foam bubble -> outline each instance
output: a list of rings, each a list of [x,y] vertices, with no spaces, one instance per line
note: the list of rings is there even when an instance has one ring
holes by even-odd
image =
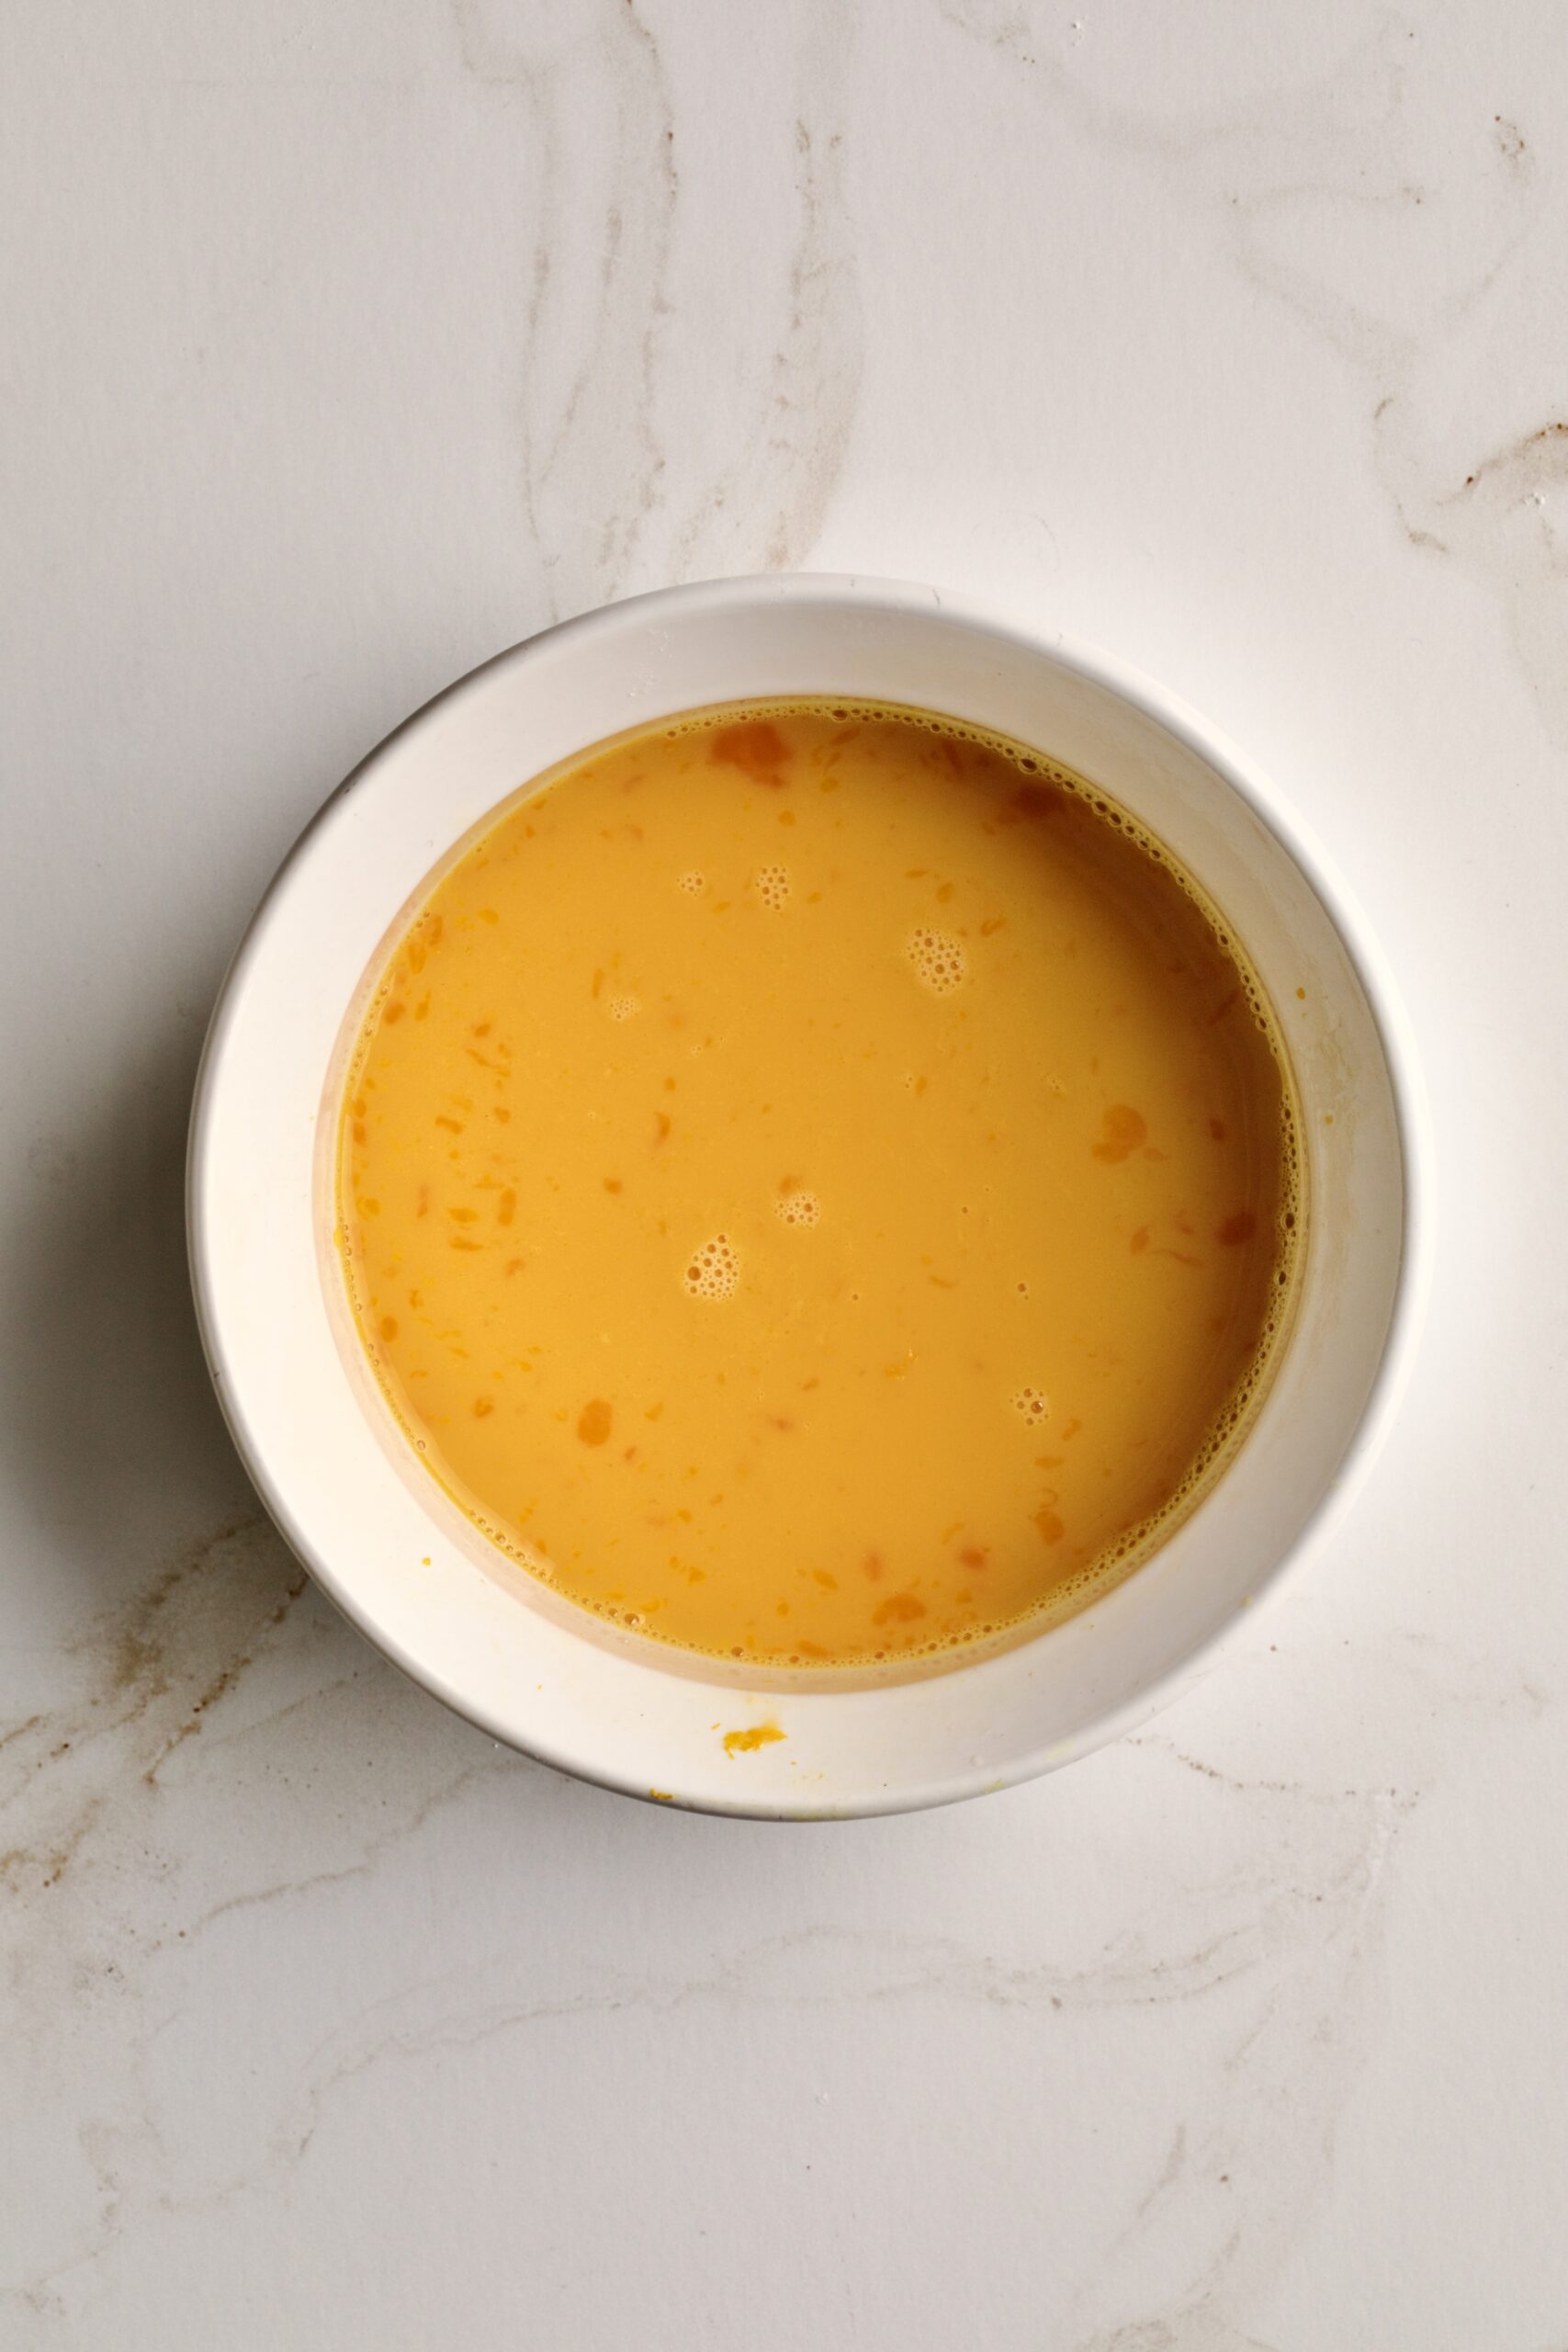
[[[684,1273],[684,1286],[690,1295],[711,1300],[726,1299],[733,1294],[739,1283],[740,1263],[738,1252],[727,1235],[720,1233],[700,1245],[690,1256]]]
[[[611,1019],[617,1022],[624,1022],[636,1016],[641,1010],[640,1001],[634,995],[626,994],[610,1000],[607,1009]]]
[[[784,1190],[775,1204],[776,1212],[782,1222],[790,1227],[811,1227],[818,1223],[820,1212],[818,1197],[807,1189],[792,1185]]]
[[[1010,1401],[1017,1411],[1030,1425],[1040,1425],[1049,1417],[1051,1408],[1048,1396],[1032,1385],[1026,1385],[1016,1391]]]
[[[791,878],[788,868],[776,865],[761,868],[753,878],[753,884],[765,907],[774,911],[781,911],[790,897]]]
[[[679,876],[678,886],[682,891],[692,895],[700,895],[705,889],[705,879],[700,871],[690,870]]]
[[[967,958],[962,943],[953,934],[922,925],[910,933],[907,945],[908,956],[921,981],[936,994],[946,995],[960,986],[967,976]]]

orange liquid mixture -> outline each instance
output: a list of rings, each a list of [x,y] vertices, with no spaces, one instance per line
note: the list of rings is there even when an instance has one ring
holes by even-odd
[[[490,1538],[587,1611],[688,1648],[773,1665],[841,1666],[941,1651],[1071,1610],[1135,1566],[1224,1466],[1280,1340],[1300,1230],[1295,1121],[1273,1022],[1238,950],[1164,853],[1111,802],[1030,752],[921,713],[786,703],[700,714],[599,748],[501,816],[437,881],[381,975],[350,1067],[340,1151],[339,1238],[359,1331],[390,1403],[430,1470]]]

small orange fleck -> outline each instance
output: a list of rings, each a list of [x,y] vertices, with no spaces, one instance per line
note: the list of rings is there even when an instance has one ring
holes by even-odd
[[[1109,1105],[1103,1115],[1102,1139],[1091,1147],[1093,1157],[1106,1164],[1115,1164],[1123,1160],[1147,1138],[1146,1121],[1136,1109],[1125,1104]]]
[[[384,1025],[391,1025],[402,1018],[407,1011],[406,1005],[400,1000],[392,1000],[386,1006],[383,1016]]]
[[[726,1752],[732,1756],[756,1751],[766,1745],[784,1740],[785,1735],[779,1725],[770,1721],[748,1727],[731,1730],[724,1735],[723,1743]]]
[[[668,1137],[671,1129],[671,1123],[668,1115],[660,1112],[656,1114],[655,1124],[656,1127],[655,1141],[656,1145],[660,1144]]]
[[[1047,1506],[1043,1508],[1034,1514],[1034,1523],[1044,1544],[1053,1546],[1061,1540],[1065,1532],[1064,1524],[1057,1513]]]
[[[710,757],[715,763],[734,765],[756,782],[777,788],[785,782],[779,771],[788,755],[787,744],[777,728],[767,720],[758,720],[738,722],[716,731],[711,740]]]
[[[988,1555],[988,1547],[971,1545],[962,1549],[959,1556],[963,1565],[972,1569],[979,1569],[985,1567]]]
[[[498,1123],[504,1124],[509,1123],[512,1115],[511,1111],[505,1107],[496,1106],[491,1114]]]
[[[577,1435],[584,1444],[596,1447],[605,1442],[611,1431],[613,1414],[612,1405],[604,1398],[593,1398],[584,1405],[577,1424]]]
[[[516,1191],[508,1187],[502,1190],[497,1205],[497,1219],[502,1226],[508,1226],[513,1221],[516,1205]]]
[[[615,1194],[621,1193],[623,1190],[623,1183],[622,1180],[607,1177],[603,1180],[604,1189],[607,1193]]]
[[[1137,1229],[1131,1237],[1130,1249],[1132,1254],[1141,1254],[1147,1250],[1150,1238],[1150,1229],[1146,1225]]]
[[[438,1114],[434,1120],[434,1124],[455,1134],[460,1134],[465,1131],[463,1124],[445,1114]]]
[[[879,1580],[883,1573],[883,1563],[879,1555],[872,1550],[864,1555],[863,1562],[863,1570],[868,1578],[874,1581]]]
[[[1037,823],[1060,815],[1067,804],[1069,796],[1062,786],[1037,782],[1023,784],[996,812],[998,821],[1005,824],[1021,820],[1031,823]]]
[[[493,908],[487,907],[477,910],[479,919],[491,925],[499,923],[500,920],[499,912]]]
[[[1223,1246],[1238,1246],[1252,1238],[1257,1229],[1257,1217],[1250,1209],[1242,1209],[1226,1217],[1216,1228],[1216,1238]]]
[[[1295,991],[1297,999],[1304,1001],[1306,997],[1306,991],[1304,987],[1298,987]]]
[[[489,1417],[494,1410],[493,1399],[487,1396],[479,1396],[475,1399],[473,1407],[474,1417],[481,1419]]]
[[[1208,1122],[1210,1136],[1215,1141],[1222,1142],[1226,1139],[1227,1130],[1224,1122],[1217,1117],[1212,1116]]]
[[[894,1623],[912,1623],[927,1614],[924,1602],[910,1591],[891,1593],[874,1611],[873,1622],[879,1626]]]

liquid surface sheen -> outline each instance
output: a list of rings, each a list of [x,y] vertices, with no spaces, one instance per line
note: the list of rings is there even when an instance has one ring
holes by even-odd
[[[1148,1551],[1224,1460],[1279,1336],[1300,1223],[1290,1092],[1257,984],[1165,854],[1116,808],[1032,754],[924,714],[784,704],[705,714],[601,748],[500,819],[439,880],[383,973],[350,1067],[340,1151],[340,1239],[359,1330],[389,1400],[427,1465],[485,1532],[566,1596],[622,1625],[719,1657],[809,1668],[928,1655],[1078,1606]]]

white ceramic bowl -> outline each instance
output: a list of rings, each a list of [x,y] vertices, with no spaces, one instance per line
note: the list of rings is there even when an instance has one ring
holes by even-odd
[[[347,1615],[412,1677],[497,1738],[607,1787],[716,1811],[772,1817],[874,1813],[931,1804],[1010,1783],[1065,1763],[1134,1724],[1194,1676],[1235,1621],[1345,1500],[1385,1430],[1411,1348],[1424,1274],[1423,1127],[1409,1043],[1379,958],[1339,880],[1240,756],[1180,705],[1105,658],[925,589],[852,578],[773,577],[681,588],[606,607],[500,655],[412,718],[346,781],[289,854],[241,947],[215,1013],[197,1091],[189,1171],[189,1232],[199,1317],[217,1391],[250,1473],[289,1543]],[[1130,1579],[1075,1619],[1002,1654],[942,1673],[849,1690],[736,1670],[609,1634],[485,1546],[407,1450],[357,1352],[330,1246],[332,1138],[345,1048],[376,959],[432,872],[488,811],[569,754],[636,724],[719,700],[796,693],[886,698],[980,721],[1040,749],[1106,788],[1159,835],[1209,891],[1247,947],[1286,1027],[1304,1118],[1309,1203],[1307,1254],[1296,1320],[1263,1407],[1234,1461],[1199,1508]],[[766,1721],[784,1735],[748,1751],[724,1736]]]

